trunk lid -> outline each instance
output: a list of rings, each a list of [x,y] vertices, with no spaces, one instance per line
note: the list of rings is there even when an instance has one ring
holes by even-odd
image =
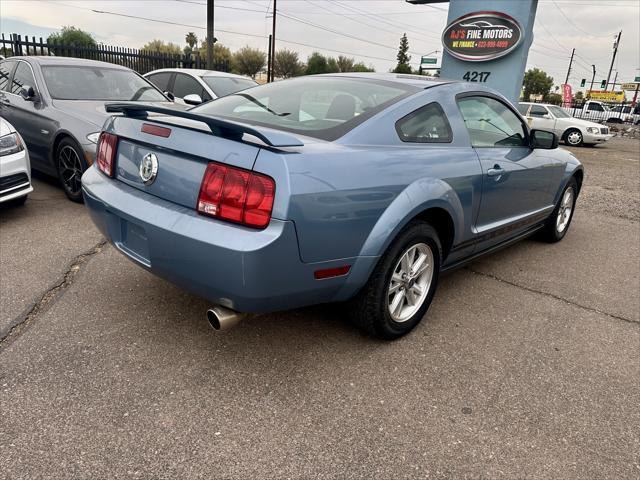
[[[106,129],[119,137],[115,167],[115,178],[130,186],[155,196],[189,208],[195,208],[204,174],[207,164],[212,161],[248,170],[252,169],[261,147],[214,135],[200,122],[183,118],[165,117],[136,118],[124,117],[114,117]],[[146,157],[154,156],[157,170],[153,179],[145,182],[141,173],[141,167]],[[165,128],[166,137],[144,132],[143,125],[151,125]],[[147,166],[155,161],[149,157]]]

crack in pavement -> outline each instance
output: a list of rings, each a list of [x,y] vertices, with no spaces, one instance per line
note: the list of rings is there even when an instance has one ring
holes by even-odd
[[[31,306],[26,313],[22,314],[13,321],[6,332],[0,332],[0,353],[6,344],[19,336],[30,323],[34,320],[36,316],[55,301],[60,296],[63,291],[73,283],[82,266],[91,258],[102,251],[103,247],[108,243],[105,238],[90,249],[76,256],[62,276],[54,285],[50,287],[41,295],[40,299]]]
[[[495,280],[496,281],[521,289],[534,293],[550,297],[568,304],[591,312],[600,314],[618,320],[637,325],[640,324],[640,321],[613,314],[591,307],[574,302],[560,296],[547,292],[529,287],[504,279],[492,274],[475,270],[469,267],[465,267],[465,270],[469,271],[474,274]]]

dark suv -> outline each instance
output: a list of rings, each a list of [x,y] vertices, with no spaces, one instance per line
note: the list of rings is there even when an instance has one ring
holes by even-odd
[[[58,177],[67,196],[74,201],[82,201],[81,186],[81,174],[93,163],[99,134],[105,121],[110,115],[103,109],[106,101],[134,101],[164,105],[174,105],[161,91],[137,73],[125,67],[91,60],[59,57],[31,57],[13,57],[0,61],[0,115],[10,122],[22,136],[28,148],[33,169]]]

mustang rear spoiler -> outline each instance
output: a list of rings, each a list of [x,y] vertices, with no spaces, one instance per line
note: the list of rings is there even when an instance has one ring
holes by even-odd
[[[249,134],[259,139],[270,147],[293,147],[302,146],[305,144],[294,136],[277,130],[257,128],[244,124],[211,116],[184,111],[176,110],[170,108],[134,103],[110,103],[105,105],[105,110],[110,113],[121,113],[128,117],[134,117],[148,118],[148,113],[156,113],[169,116],[183,118],[204,123],[208,126],[213,134],[225,137],[238,137],[244,134]]]

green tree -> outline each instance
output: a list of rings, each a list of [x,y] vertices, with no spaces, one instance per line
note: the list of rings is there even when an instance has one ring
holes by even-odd
[[[259,50],[246,46],[233,54],[233,68],[240,74],[247,75],[255,78],[256,74],[264,68],[266,63],[266,54]]]
[[[214,45],[214,62],[217,64],[224,63],[228,63],[230,70],[232,67],[233,54],[229,48],[220,43],[216,42]],[[201,46],[198,50],[197,53],[202,60],[206,60],[207,56],[207,46],[206,40],[202,42]]]
[[[336,73],[340,72],[340,69],[338,63],[336,59],[332,57],[328,57],[327,60],[327,73]]]
[[[327,73],[328,66],[327,65],[327,58],[319,52],[314,52],[307,58],[307,63],[306,74],[309,75]]]
[[[183,50],[186,55],[191,55],[194,51],[194,47],[196,47],[198,42],[198,38],[194,32],[188,32],[185,37],[185,42],[187,43],[187,47],[186,45]]]
[[[583,91],[579,91],[575,93],[574,98],[577,100],[583,100],[584,98],[584,93]]]
[[[412,57],[408,55],[409,45],[406,33],[404,33],[400,40],[400,42],[397,57],[397,65],[393,71],[396,73],[410,73],[412,72],[411,68],[409,64],[411,58]]]
[[[554,79],[541,69],[533,68],[525,72],[523,81],[524,93],[524,97],[525,101],[529,100],[529,96],[532,94],[541,94],[545,99],[553,86]]]
[[[287,49],[283,49],[276,52],[274,62],[274,70],[275,76],[283,78],[289,78],[295,76],[301,75],[303,70],[303,65],[299,60],[298,53]]]
[[[185,41],[190,48],[192,49],[196,46],[198,42],[198,38],[196,34],[193,32],[188,32],[186,36],[185,37]]]
[[[57,43],[66,45],[77,46],[92,47],[98,45],[91,34],[73,26],[63,26],[60,32],[52,33],[47,39],[47,43]]]
[[[359,63],[355,63],[351,71],[356,72],[375,72],[375,68],[371,65],[370,66],[366,66],[363,62],[357,62]]]
[[[355,60],[352,58],[347,57],[342,55],[340,55],[337,60],[337,64],[340,72],[353,72],[354,70],[355,64]]]
[[[169,42],[165,42],[159,39],[155,39],[148,42],[140,49],[142,50],[152,52],[156,52],[170,54],[181,54],[182,50],[179,45]]]

